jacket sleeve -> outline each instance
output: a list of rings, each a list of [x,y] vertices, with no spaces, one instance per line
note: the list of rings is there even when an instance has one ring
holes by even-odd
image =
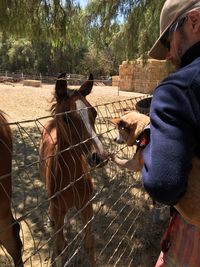
[[[195,126],[196,122],[189,96],[188,90],[182,90],[174,85],[166,84],[157,88],[152,99],[150,115],[151,122],[150,127],[150,142],[144,150],[144,165],[142,171],[142,178],[144,187],[153,199],[159,202],[169,205],[175,205],[184,193],[187,185],[187,180],[191,167],[195,141]]]

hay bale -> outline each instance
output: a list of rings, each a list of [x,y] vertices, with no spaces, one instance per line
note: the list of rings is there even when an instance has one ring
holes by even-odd
[[[41,87],[41,81],[39,80],[24,80],[23,82],[23,86],[28,86],[37,87]]]
[[[119,82],[119,76],[112,76],[112,86],[118,86]]]

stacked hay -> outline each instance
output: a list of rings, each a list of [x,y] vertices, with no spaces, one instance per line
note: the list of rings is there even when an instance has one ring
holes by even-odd
[[[24,80],[23,82],[23,86],[28,86],[37,87],[41,87],[41,81],[39,80]]]
[[[166,64],[166,61],[159,61],[151,59],[149,59],[147,63],[147,64],[144,65],[142,60],[138,60],[127,62],[129,61],[124,61],[121,66],[120,64],[119,70],[119,74],[120,78],[119,86],[120,90],[125,91],[137,92],[142,93],[152,93],[155,88],[163,78],[164,78],[168,75],[170,71]]]
[[[112,76],[112,86],[118,86],[119,84],[119,76]]]

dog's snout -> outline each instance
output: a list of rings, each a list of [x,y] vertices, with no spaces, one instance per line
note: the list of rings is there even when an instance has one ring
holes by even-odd
[[[116,136],[114,139],[115,142],[119,144],[124,144],[125,143],[123,139],[121,138],[119,137],[121,136]]]

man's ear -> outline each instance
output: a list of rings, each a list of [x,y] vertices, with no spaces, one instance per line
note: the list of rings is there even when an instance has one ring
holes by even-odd
[[[196,10],[191,11],[188,15],[188,20],[191,26],[193,32],[196,33],[200,33],[200,12]]]

